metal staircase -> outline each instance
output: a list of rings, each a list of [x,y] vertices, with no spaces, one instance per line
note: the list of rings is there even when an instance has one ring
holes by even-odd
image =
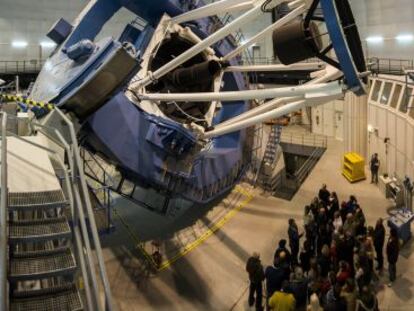
[[[10,286],[10,310],[64,310],[73,311],[84,310],[80,294],[75,283],[76,275],[78,271],[76,261],[72,249],[72,232],[67,219],[63,211],[68,208],[68,203],[64,198],[63,191],[57,191],[50,193],[9,193],[9,269],[8,278]]]
[[[280,158],[281,153],[277,151],[280,144],[283,126],[275,124],[276,125],[272,125],[270,134],[269,135],[268,140],[261,165],[258,181],[264,189],[266,191],[272,192],[273,185],[272,180],[274,170]]]
[[[23,311],[78,311],[82,310],[93,311],[112,311],[112,300],[96,226],[79,152],[75,131],[72,123],[60,110],[56,109],[53,117],[66,125],[67,131],[63,134],[56,129],[40,124],[35,121],[28,121],[31,127],[55,144],[54,150],[34,141],[7,131],[7,121],[16,119],[2,111],[1,160],[0,251],[0,310]],[[47,152],[46,159],[57,169],[64,173],[60,184],[56,176],[56,185],[62,184],[62,189],[38,192],[23,191],[15,192],[9,190],[8,183],[7,147],[10,137]]]

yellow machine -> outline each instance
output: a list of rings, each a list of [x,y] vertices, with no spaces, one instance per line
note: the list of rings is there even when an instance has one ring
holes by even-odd
[[[352,153],[347,153],[344,155],[343,162],[343,166],[342,173],[351,183],[366,179],[365,170],[365,159],[357,153],[351,152]]]

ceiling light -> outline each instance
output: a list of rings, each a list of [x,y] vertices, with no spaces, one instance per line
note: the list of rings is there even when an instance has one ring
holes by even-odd
[[[370,36],[372,37],[367,37],[366,40],[367,42],[372,43],[380,43],[384,41],[384,38],[381,36]]]
[[[52,48],[56,47],[56,43],[49,41],[44,41],[40,43],[41,47],[46,48]]]
[[[11,44],[13,48],[26,48],[28,45],[28,43],[24,41],[13,41]]]
[[[403,42],[413,41],[414,40],[414,36],[411,34],[401,34],[397,36],[396,35],[396,40]]]

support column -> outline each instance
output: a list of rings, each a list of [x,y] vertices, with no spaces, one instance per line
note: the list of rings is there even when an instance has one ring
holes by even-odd
[[[344,109],[344,152],[356,152],[363,156],[368,162],[369,158],[367,145],[368,137],[368,132],[367,128],[368,124],[368,103],[367,96],[356,97],[352,92],[347,92],[345,96]]]

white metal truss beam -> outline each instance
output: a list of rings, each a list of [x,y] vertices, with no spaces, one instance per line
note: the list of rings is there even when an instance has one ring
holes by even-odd
[[[276,72],[299,71],[317,71],[325,69],[326,64],[322,62],[317,63],[300,63],[289,65],[276,64],[270,65],[257,65],[235,66],[230,66],[224,69],[227,72]]]
[[[298,97],[286,97],[272,100],[262,105],[252,109],[236,117],[230,119],[215,126],[216,130],[227,126],[230,124],[235,125],[242,121],[268,112],[277,108],[281,105],[294,101],[302,99]],[[326,82],[338,79],[342,76],[342,72],[335,68],[329,65],[327,65],[324,75],[313,80],[304,85],[312,85]]]
[[[254,1],[248,0],[242,1],[244,0],[224,0],[212,3],[191,11],[182,14],[175,17],[171,18],[170,23],[182,23],[214,15],[221,14],[224,12],[228,12],[238,10],[244,10],[253,8],[255,0]]]
[[[287,97],[302,96],[306,98],[310,98],[316,96],[322,96],[325,94],[329,95],[333,92],[342,92],[343,88],[338,82],[332,82],[330,83],[325,83],[299,86],[295,87],[289,87],[275,88],[256,90],[237,91],[217,92],[182,93],[156,93],[144,94],[140,96],[140,99],[145,100],[167,102],[200,102],[223,101],[237,101],[271,99],[281,97]]]
[[[230,123],[228,126],[213,130],[205,133],[203,137],[207,139],[227,134],[244,129],[251,126],[276,118],[279,118],[290,113],[300,110],[306,107],[311,107],[321,105],[336,99],[343,97],[343,92],[338,92],[328,95],[324,95],[319,97],[315,97],[310,99],[306,99],[294,102],[283,106],[252,118],[244,120],[234,125]]]
[[[261,41],[264,38],[278,28],[296,19],[297,17],[305,12],[307,8],[305,4],[302,5],[295,9],[291,12],[263,30],[252,37],[245,42],[241,45],[223,57],[222,60],[227,61],[235,57],[254,44]]]
[[[264,14],[261,7],[266,0],[257,0],[254,4],[253,8],[220,29],[175,58],[154,72],[150,73],[136,84],[137,89],[147,86],[175,69],[196,55],[200,53],[233,32],[238,30],[241,27],[250,21]],[[282,2],[284,0],[276,0],[274,4],[272,2],[272,7]],[[292,13],[290,13],[284,17],[285,21]],[[170,27],[167,24],[166,27]]]

